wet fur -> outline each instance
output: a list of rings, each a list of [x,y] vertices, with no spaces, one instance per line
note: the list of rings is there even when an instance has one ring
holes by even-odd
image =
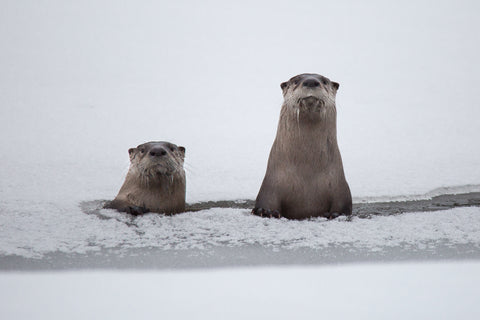
[[[256,200],[254,214],[260,210],[267,213],[278,212],[280,216],[292,219],[301,219],[320,216],[331,218],[341,214],[350,215],[352,208],[351,193],[345,178],[342,161],[337,142],[336,127],[336,112],[335,97],[339,85],[322,76],[314,74],[302,74],[291,79],[282,85],[284,100],[280,114],[276,138],[271,149],[265,177]],[[320,82],[320,86],[314,89],[302,87],[303,81],[314,78]],[[319,101],[310,104],[306,103],[301,99],[311,96],[307,101]]]
[[[186,185],[185,172],[183,166],[185,153],[185,149],[168,142],[149,142],[129,150],[130,160],[131,164],[123,185],[115,199],[106,207],[135,214],[149,212],[153,212],[171,214],[185,212],[185,199]],[[159,159],[148,156],[153,147],[164,149],[167,154]]]

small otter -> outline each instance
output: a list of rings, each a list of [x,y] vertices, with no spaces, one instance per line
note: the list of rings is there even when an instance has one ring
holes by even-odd
[[[128,212],[135,215],[150,212],[173,214],[185,211],[185,201],[186,185],[185,172],[183,167],[185,154],[185,148],[168,142],[161,141],[159,142],[148,142],[128,150],[130,158],[130,167],[124,182],[116,198],[104,207]]]
[[[276,138],[271,149],[265,176],[258,195],[252,213],[260,216],[295,219],[301,219],[313,217],[322,217],[333,218],[341,214],[350,215],[352,211],[352,202],[350,190],[345,178],[342,161],[337,142],[336,131],[336,108],[335,99],[339,84],[317,74],[300,74],[281,84],[284,98],[284,102],[281,109]]]

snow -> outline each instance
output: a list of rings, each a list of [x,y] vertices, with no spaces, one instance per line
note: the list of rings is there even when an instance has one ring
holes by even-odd
[[[309,319],[327,318],[332,319],[477,319],[480,315],[478,300],[480,292],[479,262],[456,262],[458,263],[373,265],[367,264],[308,268],[304,267],[192,271],[139,272],[131,271],[44,273],[14,273],[0,274],[0,296],[2,303],[0,315],[3,319],[103,319],[107,318],[124,319],[138,318],[187,319],[236,319],[261,318],[290,319],[294,318]]]
[[[181,251],[199,249],[208,252],[218,247],[235,248],[258,245],[276,250],[288,250],[307,249],[324,250],[339,244],[351,250],[387,251],[397,248],[406,247],[413,251],[428,248],[434,250],[437,246],[446,244],[452,247],[460,245],[472,245],[474,250],[480,250],[480,207],[471,207],[432,212],[420,212],[389,216],[373,216],[368,220],[355,217],[351,220],[343,217],[331,221],[321,218],[302,221],[290,221],[286,219],[264,219],[251,215],[247,209],[232,209],[216,208],[199,212],[192,212],[170,217],[154,214],[149,214],[134,218],[127,214],[108,210],[101,210],[107,219],[78,213],[72,214],[67,210],[53,217],[58,222],[54,224],[40,215],[33,216],[20,214],[7,217],[1,216],[0,225],[4,231],[0,236],[0,254],[39,258],[50,252],[81,253],[100,251],[104,248],[112,248],[120,252],[136,248],[155,248],[161,250],[177,250]],[[52,206],[51,211],[55,212],[56,208]]]
[[[425,194],[435,188],[479,184],[480,177],[478,144],[480,101],[476,91],[480,84],[480,67],[476,62],[479,50],[474,41],[479,23],[474,15],[476,3],[436,3],[433,12],[428,2],[416,2],[413,12],[410,5],[394,5],[379,1],[361,5],[345,2],[321,4],[317,10],[306,10],[308,2],[293,5],[281,2],[256,4],[253,12],[247,3],[230,6],[216,1],[204,6],[184,3],[176,5],[130,4],[123,7],[87,2],[81,6],[54,1],[51,6],[10,2],[4,4],[1,33],[4,44],[0,56],[2,63],[0,106],[1,145],[7,152],[1,155],[1,199],[45,199],[46,195],[57,203],[64,200],[112,199],[120,187],[128,162],[127,149],[149,140],[169,140],[186,147],[189,166],[187,201],[255,198],[264,174],[269,150],[275,134],[281,102],[280,83],[299,73],[309,71],[321,73],[340,83],[338,95],[338,137],[348,181],[355,197]],[[315,37],[305,30],[318,26],[322,25]],[[290,18],[288,29],[281,22]]]
[[[268,154],[275,135],[281,101],[280,83],[301,72],[317,72],[341,84],[337,97],[338,139],[346,174],[355,202],[419,199],[445,193],[480,191],[480,97],[477,93],[480,86],[478,2],[466,1],[422,1],[395,3],[380,1],[244,1],[238,4],[221,1],[130,2],[88,1],[77,2],[51,1],[1,1],[0,10],[0,259],[13,256],[41,259],[50,254],[81,254],[113,248],[118,251],[152,248],[156,250],[237,250],[253,245],[283,252],[303,249],[322,250],[341,247],[370,252],[392,252],[395,247],[419,252],[445,245],[454,250],[464,245],[478,253],[480,241],[480,209],[473,207],[434,212],[417,212],[385,217],[297,221],[259,219],[240,209],[214,209],[168,217],[151,215],[135,218],[109,210],[101,210],[108,220],[84,213],[80,203],[113,198],[122,184],[128,165],[127,149],[149,140],[167,140],[186,147],[187,201],[255,199],[265,172]],[[319,313],[334,317],[393,318],[405,315],[412,318],[477,318],[479,309],[471,302],[478,294],[478,262],[431,263],[419,262],[413,264],[298,267],[287,268],[130,272],[0,273],[1,318],[82,317],[81,308],[91,317],[112,314],[120,317],[153,312],[160,300],[166,315],[174,313],[180,318],[203,313],[217,318],[231,311],[241,317],[277,312],[279,318],[300,314],[310,318]],[[92,290],[102,278],[107,282],[97,291]],[[203,293],[209,284],[215,286],[210,295]],[[124,292],[128,292],[129,304],[122,305]],[[186,300],[196,308],[182,308]],[[22,301],[27,301],[29,308],[21,308]],[[214,303],[217,309],[206,309]]]

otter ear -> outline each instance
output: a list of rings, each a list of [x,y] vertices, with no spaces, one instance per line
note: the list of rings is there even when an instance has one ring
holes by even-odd
[[[338,90],[339,86],[339,83],[335,82],[331,81],[333,82],[331,82],[334,89],[337,90]]]
[[[282,90],[286,90],[284,89],[288,86],[288,82],[282,82],[284,83],[280,83],[282,84],[280,85]]]
[[[178,147],[178,148],[181,153],[184,158],[185,156],[185,151],[186,151],[185,147],[181,146]]]
[[[131,162],[135,157],[137,149],[138,148],[130,148],[128,151],[130,159]]]

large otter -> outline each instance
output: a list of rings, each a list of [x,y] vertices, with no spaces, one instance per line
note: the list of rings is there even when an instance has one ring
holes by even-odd
[[[336,130],[336,110],[335,99],[339,84],[317,74],[300,74],[281,84],[284,100],[280,115],[276,137],[270,153],[266,173],[252,212],[257,215],[271,217],[283,217],[291,219],[301,219],[320,216],[329,218],[333,218],[341,214],[350,215],[352,211],[352,203],[350,190],[345,178],[341,157],[337,143]]]
[[[105,206],[111,208],[121,211],[125,211],[132,214],[140,214],[148,212],[153,212],[171,214],[185,212],[185,197],[186,187],[185,172],[183,167],[185,152],[185,148],[168,142],[147,142],[129,150],[130,162],[130,167],[124,182],[118,194],[114,200]]]

